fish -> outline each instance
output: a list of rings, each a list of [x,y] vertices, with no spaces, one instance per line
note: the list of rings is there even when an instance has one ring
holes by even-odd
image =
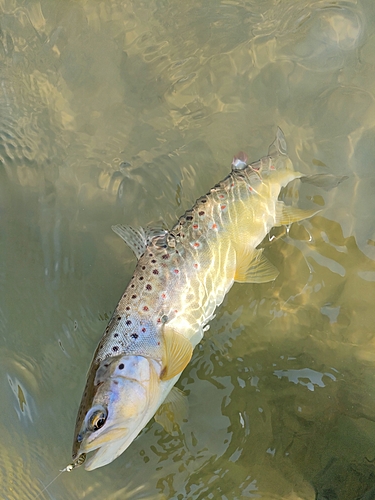
[[[72,451],[73,462],[67,467],[69,471],[85,462],[85,469],[90,471],[108,464],[125,451],[164,403],[174,404],[176,397],[172,389],[191,359],[194,347],[201,341],[216,310],[234,283],[265,283],[276,279],[280,271],[263,255],[263,248],[257,248],[272,228],[293,223],[313,216],[318,210],[304,210],[290,206],[279,200],[280,190],[294,180],[303,178],[304,174],[294,170],[293,165],[287,154],[285,136],[279,128],[275,139],[269,148],[268,155],[249,165],[243,151],[233,158],[231,172],[179,218],[176,224],[169,230],[162,228],[137,228],[119,224],[111,227],[130,247],[137,258],[137,265],[129,283],[118,303],[94,354],[77,416]]]

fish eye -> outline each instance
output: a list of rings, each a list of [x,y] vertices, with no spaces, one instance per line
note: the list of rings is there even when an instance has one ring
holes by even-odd
[[[85,419],[87,424],[88,430],[92,431],[96,431],[103,427],[106,421],[107,417],[107,411],[103,406],[97,405],[92,408],[87,414]]]

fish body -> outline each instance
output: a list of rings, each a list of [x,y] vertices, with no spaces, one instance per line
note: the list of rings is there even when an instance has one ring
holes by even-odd
[[[272,227],[290,223],[313,215],[316,211],[304,211],[284,205],[278,198],[281,188],[302,175],[294,170],[287,155],[284,137],[280,128],[267,156],[249,166],[243,153],[233,159],[231,173],[204,196],[198,199],[192,209],[184,214],[170,231],[134,229],[128,226],[113,226],[114,231],[128,243],[138,258],[136,269],[114,312],[94,355],[77,419],[73,448],[73,464],[84,454],[95,451],[85,465],[86,469],[91,470],[111,462],[127,448],[162,404],[191,358],[193,349],[201,340],[215,311],[235,281],[259,283],[274,280],[279,273],[257,247]]]

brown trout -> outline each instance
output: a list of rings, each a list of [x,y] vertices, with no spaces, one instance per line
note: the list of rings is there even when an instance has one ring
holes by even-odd
[[[278,200],[281,188],[304,174],[295,171],[287,155],[285,137],[280,128],[267,156],[249,165],[243,153],[234,158],[231,173],[204,196],[198,199],[193,207],[184,214],[170,231],[145,229],[121,225],[113,226],[113,230],[132,248],[138,260],[135,271],[112,316],[94,355],[77,418],[73,447],[73,461],[67,471],[83,463],[87,453],[95,452],[85,464],[87,471],[109,464],[127,448],[157,411],[189,362],[194,348],[200,342],[217,307],[235,282],[263,283],[277,278],[278,271],[257,248],[272,227],[286,225],[312,216],[317,210],[305,211],[289,206]]]

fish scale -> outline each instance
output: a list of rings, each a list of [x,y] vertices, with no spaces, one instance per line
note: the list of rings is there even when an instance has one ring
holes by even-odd
[[[73,467],[77,466],[81,456],[91,451],[96,451],[85,467],[90,470],[110,462],[126,449],[163,402],[191,358],[193,348],[200,342],[209,322],[234,282],[262,283],[276,279],[278,272],[257,247],[272,227],[297,221],[313,215],[316,211],[303,211],[293,207],[288,207],[278,200],[280,189],[294,179],[304,176],[294,170],[286,152],[284,135],[278,130],[277,136],[269,151],[269,155],[249,166],[243,153],[234,158],[231,173],[196,202],[177,222],[170,231],[160,228],[146,229],[117,225],[112,228],[132,248],[138,260],[134,273],[116,308],[94,355],[77,418],[73,450]]]

